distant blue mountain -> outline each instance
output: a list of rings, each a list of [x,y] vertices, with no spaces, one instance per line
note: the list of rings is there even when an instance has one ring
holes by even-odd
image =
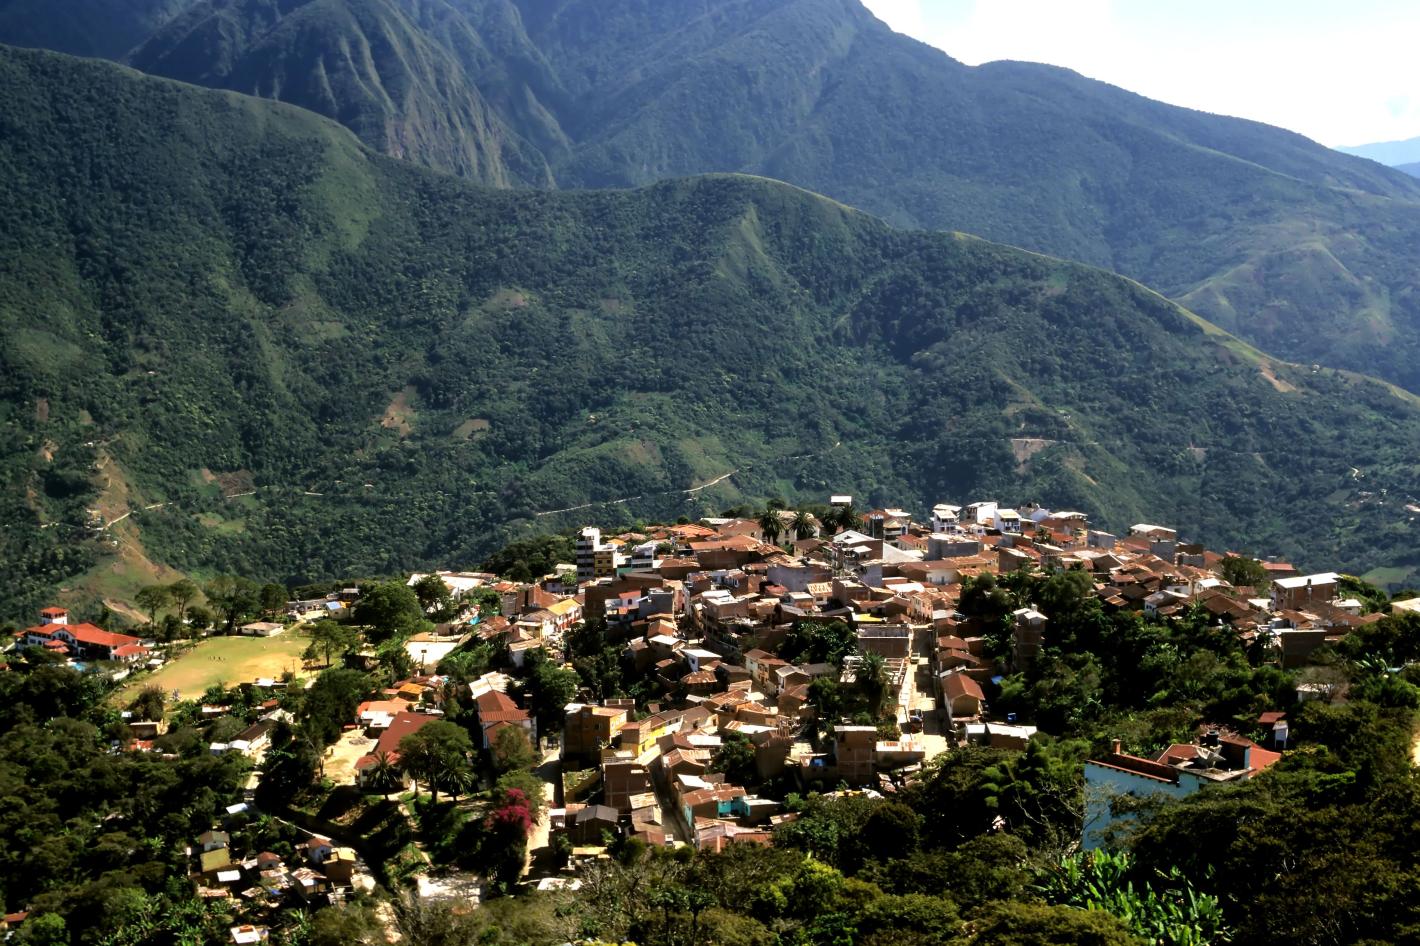
[[[1335,150],[1351,155],[1363,157],[1388,166],[1397,167],[1403,165],[1420,163],[1420,136],[1406,140],[1374,143],[1348,147],[1339,147]],[[1416,174],[1413,169],[1409,173]]]

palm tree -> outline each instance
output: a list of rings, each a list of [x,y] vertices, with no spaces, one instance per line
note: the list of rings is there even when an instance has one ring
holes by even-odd
[[[815,528],[815,518],[807,509],[800,509],[795,512],[791,523],[791,527],[797,539],[802,540],[812,536]]]
[[[776,544],[783,530],[783,523],[779,516],[779,510],[773,509],[766,509],[758,519],[758,523],[766,540],[770,544]]]
[[[423,782],[432,791],[434,803],[437,803],[437,790],[435,764],[424,743],[407,737],[400,745],[400,765],[403,771],[413,782],[416,801],[420,796],[420,783]]]
[[[876,718],[881,712],[887,695],[889,679],[885,657],[875,652],[867,652],[861,659],[856,669],[856,680],[868,698],[872,713]]]
[[[441,781],[453,800],[456,801],[460,795],[468,795],[477,785],[478,781],[477,776],[472,767],[466,764],[454,766],[454,767],[442,773]]]
[[[368,771],[368,783],[374,790],[382,793],[387,802],[391,793],[401,784],[401,775],[399,767],[386,750],[378,750],[373,757],[373,762]]]
[[[841,531],[853,529],[859,525],[859,515],[851,502],[838,507],[835,511],[834,521],[837,527],[837,531]]]

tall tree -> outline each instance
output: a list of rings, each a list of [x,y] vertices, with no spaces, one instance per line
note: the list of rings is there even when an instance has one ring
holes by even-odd
[[[311,646],[324,655],[325,666],[331,666],[333,656],[342,656],[357,647],[359,643],[359,634],[355,629],[326,617],[313,622],[308,628],[307,633],[311,640]]]
[[[537,755],[526,732],[519,726],[504,726],[495,736],[490,750],[496,770],[501,774],[513,770],[531,768],[537,761]]]
[[[436,621],[445,621],[453,616],[457,606],[453,596],[443,579],[434,573],[424,576],[412,586],[421,607],[427,616]]]
[[[205,590],[208,601],[217,612],[225,632],[229,634],[233,632],[238,622],[253,614],[260,605],[259,586],[249,579],[236,576],[219,576],[208,583]]]
[[[164,718],[166,705],[166,691],[161,687],[154,685],[144,687],[135,699],[130,703],[128,708],[135,720],[146,721],[150,720],[159,721]]]
[[[144,609],[148,616],[148,625],[153,626],[157,624],[157,613],[171,602],[171,594],[169,586],[159,585],[150,585],[139,590],[135,595],[134,602]]]
[[[387,581],[362,587],[360,596],[355,605],[353,612],[354,621],[371,629],[371,639],[377,642],[427,629],[429,623],[414,589],[400,581]]]
[[[849,502],[836,507],[834,511],[834,522],[837,531],[857,530],[860,526],[859,514],[853,503]]]
[[[888,695],[889,677],[886,660],[882,655],[874,652],[867,652],[860,658],[855,672],[857,685],[868,701],[869,711],[875,718],[881,715]]]
[[[437,720],[426,724],[416,731],[404,737],[399,744],[400,761],[406,772],[429,787],[433,801],[437,803],[439,789],[450,785],[455,774],[470,768],[473,746],[467,731],[456,724],[443,720]]]
[[[580,684],[580,678],[575,670],[562,667],[551,658],[544,649],[538,648],[526,653],[525,663],[531,695],[532,711],[537,720],[539,731],[545,732],[561,723],[566,705],[576,697]]]
[[[716,750],[711,762],[712,769],[723,774],[732,783],[743,786],[757,781],[757,773],[755,748],[748,738],[741,733],[732,732],[723,735],[720,747]]]
[[[1219,562],[1219,570],[1226,581],[1237,587],[1246,587],[1261,588],[1266,580],[1266,572],[1259,560],[1239,555],[1228,555]]]
[[[197,585],[186,577],[174,582],[168,586],[168,592],[177,609],[177,614],[179,621],[186,622],[189,605],[196,597],[199,592]]]
[[[357,707],[371,691],[371,680],[362,672],[345,668],[330,668],[320,673],[304,695],[299,714],[303,726],[315,736],[323,747],[335,741],[346,724],[354,722]]]
[[[261,586],[258,596],[260,606],[264,614],[269,617],[273,617],[280,613],[285,606],[288,596],[288,589],[280,584],[269,582]]]
[[[391,793],[399,787],[401,782],[400,769],[387,751],[377,750],[373,755],[371,765],[366,771],[366,786],[382,794],[387,801]]]

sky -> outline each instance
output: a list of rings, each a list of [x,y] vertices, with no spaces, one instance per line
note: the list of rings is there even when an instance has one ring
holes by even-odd
[[[1164,102],[1211,112],[1250,118],[1296,131],[1331,147],[1420,137],[1420,67],[1416,66],[1420,26],[1420,2],[1413,0],[926,0],[862,0],[884,22],[971,65],[1007,58],[1059,65]]]

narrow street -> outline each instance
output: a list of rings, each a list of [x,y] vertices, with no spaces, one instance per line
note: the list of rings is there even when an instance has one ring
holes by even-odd
[[[533,870],[533,866],[539,857],[545,857],[549,845],[551,817],[547,812],[557,804],[557,783],[561,776],[560,749],[548,749],[543,752],[543,762],[533,771],[542,780],[544,797],[541,818],[535,823],[528,841],[526,863],[523,873],[525,877]]]
[[[916,736],[925,749],[924,764],[947,750],[951,744],[950,725],[942,720],[931,665],[931,648],[935,646],[934,635],[930,634],[914,634],[915,647],[912,654],[915,691],[913,709],[922,715],[922,730]]]

